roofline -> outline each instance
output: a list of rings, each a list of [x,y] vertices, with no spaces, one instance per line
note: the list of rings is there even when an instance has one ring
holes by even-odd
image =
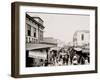
[[[29,15],[26,13],[26,18],[28,18],[33,21],[37,24],[43,27],[44,29],[45,27],[44,26],[35,20]]]
[[[32,17],[35,18],[39,18],[43,23],[44,21],[39,17]]]
[[[41,44],[46,44],[57,45],[57,43],[53,43],[47,42],[40,41]]]

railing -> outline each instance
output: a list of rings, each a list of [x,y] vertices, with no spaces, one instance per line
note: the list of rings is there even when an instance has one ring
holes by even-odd
[[[26,36],[26,43],[38,43],[40,41],[38,39],[32,36]]]

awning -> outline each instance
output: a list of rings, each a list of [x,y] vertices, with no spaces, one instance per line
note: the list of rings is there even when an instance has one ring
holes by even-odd
[[[28,43],[30,44],[26,44],[26,50],[33,50],[38,49],[49,48],[54,47],[54,45],[44,44],[36,44]]]
[[[47,54],[42,53],[37,51],[38,52],[34,51],[29,51],[29,57],[34,58],[42,59],[46,59],[47,58]]]

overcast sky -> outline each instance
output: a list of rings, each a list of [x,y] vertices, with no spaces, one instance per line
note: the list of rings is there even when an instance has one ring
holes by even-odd
[[[63,14],[56,14],[42,13],[28,13],[30,16],[35,17],[33,16],[38,17],[40,17],[44,22],[45,29],[44,30],[44,37],[52,37],[56,39],[58,39],[62,41],[67,43],[73,41],[73,34],[76,32],[74,31],[81,30],[89,30],[90,24],[89,25],[90,21],[90,16],[88,15],[75,15],[65,14],[67,15]]]

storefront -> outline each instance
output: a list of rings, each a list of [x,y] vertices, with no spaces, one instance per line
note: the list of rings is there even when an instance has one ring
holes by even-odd
[[[26,56],[26,67],[34,67],[45,66],[46,63],[48,59],[48,56],[50,48],[54,46],[52,45],[41,44],[37,44],[35,45],[34,43],[33,45],[29,45],[29,47],[27,47]]]

